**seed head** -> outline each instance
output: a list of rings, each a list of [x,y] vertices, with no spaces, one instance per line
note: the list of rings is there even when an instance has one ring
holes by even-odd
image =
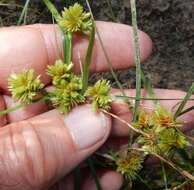
[[[66,8],[64,8],[64,10],[62,13],[62,17],[59,21],[59,26],[65,30],[66,31],[71,33],[80,31],[85,33],[91,30],[92,24],[91,16],[90,13],[88,13],[84,12],[83,8],[80,4],[76,3],[74,5],[69,7],[68,9]]]
[[[117,158],[116,163],[118,173],[119,172],[127,178],[131,180],[134,180],[136,177],[138,173],[142,168],[143,159],[140,154],[137,154],[139,153],[132,151],[134,152],[128,153],[128,155],[127,156],[123,158],[121,157]]]
[[[13,98],[27,104],[31,103],[38,94],[38,92],[44,88],[44,84],[40,81],[40,76],[35,76],[35,73],[33,69],[29,69],[31,70],[21,72],[20,74],[11,74],[8,80],[9,88],[10,92],[11,91]]]
[[[70,80],[72,73],[73,64],[72,63],[70,64],[66,64],[61,60],[59,59],[58,61],[57,59],[54,65],[49,65],[47,69],[47,74],[52,77],[52,81],[53,85],[57,86],[62,85],[65,81]]]
[[[180,132],[173,128],[167,128],[163,130],[159,133],[159,147],[162,152],[167,155],[171,154],[172,153],[177,149],[182,149],[187,147],[188,145],[189,147],[189,142],[187,141],[185,136],[183,136]]]
[[[112,101],[112,100],[109,94],[111,89],[111,87],[109,81],[105,80],[100,80],[96,82],[96,83],[93,87],[89,87],[86,92],[85,95],[87,97],[91,98],[92,100],[93,110],[96,111],[97,111],[98,108],[103,108],[101,109],[109,110],[110,108],[110,104]]]
[[[82,86],[81,79],[78,77],[74,75],[69,83],[69,81],[64,82],[63,85],[58,88],[55,89],[52,96],[52,101],[55,107],[57,107],[60,111],[61,113],[65,113],[65,114],[71,111],[72,108],[80,104],[84,103],[85,99],[85,97],[81,94]]]

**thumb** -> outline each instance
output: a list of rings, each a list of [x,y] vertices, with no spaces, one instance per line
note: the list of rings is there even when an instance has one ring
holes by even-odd
[[[41,189],[47,187],[68,173],[83,160],[99,148],[104,143],[110,132],[111,120],[102,113],[94,113],[91,108],[91,105],[84,105],[74,109],[66,116],[61,115],[58,111],[54,110],[24,121],[8,125],[5,127],[0,129],[0,184],[2,185],[2,189],[8,189],[11,184],[11,189],[22,190]]]

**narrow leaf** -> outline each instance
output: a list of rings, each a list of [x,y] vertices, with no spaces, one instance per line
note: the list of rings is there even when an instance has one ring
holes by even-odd
[[[31,0],[26,0],[26,2],[24,6],[21,14],[17,23],[17,25],[21,25],[22,24],[22,20],[24,25],[26,24],[27,12],[30,1]]]
[[[66,64],[70,64],[72,59],[72,33],[71,33],[67,32],[69,33],[63,33],[63,43],[64,59],[64,63]]]
[[[138,33],[137,18],[136,5],[136,1],[134,0],[130,0],[131,6],[132,21],[133,31],[133,35],[134,45],[135,55],[136,73],[136,99],[134,108],[133,113],[133,121],[134,123],[137,119],[137,110],[140,102],[141,94],[141,59],[140,52],[139,37]]]
[[[61,18],[61,17],[58,11],[54,5],[55,4],[52,4],[50,0],[43,0],[43,1],[46,5],[49,10],[57,22],[60,18]]]
[[[92,30],[90,36],[89,45],[88,47],[86,56],[83,68],[82,84],[82,92],[83,94],[86,90],[88,86],[89,74],[89,68],[92,61],[92,55],[94,47],[95,35],[95,26],[93,22],[93,25]]]
[[[102,190],[102,188],[97,175],[96,170],[94,166],[94,164],[91,158],[88,158],[87,162],[90,169],[92,175],[95,181],[97,190]]]
[[[124,90],[122,86],[122,85],[118,79],[118,78],[114,70],[110,59],[108,55],[107,51],[105,47],[102,39],[98,29],[96,25],[95,24],[96,32],[97,36],[101,47],[103,52],[108,65],[111,73],[118,87],[121,91],[124,96],[125,94]],[[92,17],[94,21],[94,18],[91,8],[90,4],[88,0],[85,0],[88,8],[92,16]]]
[[[179,115],[180,116],[193,110],[194,110],[194,106],[193,106],[189,107],[189,108],[182,111]]]
[[[194,91],[194,83],[192,83],[192,84],[186,95],[181,103],[178,108],[174,116],[175,121],[177,118],[178,117],[179,117],[182,111],[187,103],[189,99],[192,95]]]

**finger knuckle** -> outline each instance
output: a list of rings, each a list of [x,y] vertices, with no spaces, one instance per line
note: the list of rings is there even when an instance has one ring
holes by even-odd
[[[6,180],[8,184],[17,183],[21,186],[27,189],[33,189],[37,186],[39,187],[43,185],[44,181],[43,179],[45,174],[45,168],[44,164],[45,162],[44,149],[40,138],[35,128],[29,121],[24,121],[17,124],[10,124],[4,132],[4,135],[0,143],[0,173],[3,174],[0,178],[0,182],[5,182]]]

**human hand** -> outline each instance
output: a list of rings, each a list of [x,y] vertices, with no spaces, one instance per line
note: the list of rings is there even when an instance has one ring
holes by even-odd
[[[94,152],[106,142],[109,136],[119,137],[122,139],[128,135],[128,128],[115,119],[111,124],[110,118],[101,113],[96,114],[92,112],[90,105],[79,106],[66,116],[62,116],[57,110],[47,111],[47,106],[42,103],[37,103],[26,108],[8,114],[6,117],[0,117],[0,125],[3,126],[0,130],[0,174],[0,183],[2,189],[28,190],[33,189],[60,189],[73,190],[73,179],[70,172],[82,161]],[[47,65],[52,64],[61,52],[61,36],[52,25],[34,25],[31,26],[4,28],[0,30],[0,77],[0,89],[2,89],[2,94],[0,97],[0,110],[14,106],[14,102],[9,95],[7,88],[7,79],[11,72],[19,72],[24,69],[34,68],[38,74],[43,75],[42,80],[49,86],[49,79],[44,74]],[[115,69],[123,69],[133,65],[132,34],[130,28],[124,25],[101,22],[97,24],[112,63]],[[120,175],[113,171],[99,171],[100,179],[104,190],[119,189],[123,180]],[[103,53],[98,42],[96,42],[94,51],[93,62],[91,69],[92,72],[98,72],[108,70]],[[82,59],[83,59],[87,46],[87,40],[79,36],[75,36],[74,41],[74,54],[75,72],[79,72],[79,52]],[[123,119],[130,122],[130,113],[123,102],[115,102],[112,106],[112,111]],[[151,41],[144,33],[140,33],[142,60],[145,60],[149,55],[151,51]],[[84,169],[83,190],[95,189],[95,185],[89,175],[87,169]],[[159,96],[172,96],[181,97],[185,95],[181,92],[162,90],[157,91]],[[186,121],[192,122],[191,115],[187,114]],[[167,102],[166,106],[170,108],[173,106],[171,102]],[[133,90],[126,91],[131,95],[135,94]]]

